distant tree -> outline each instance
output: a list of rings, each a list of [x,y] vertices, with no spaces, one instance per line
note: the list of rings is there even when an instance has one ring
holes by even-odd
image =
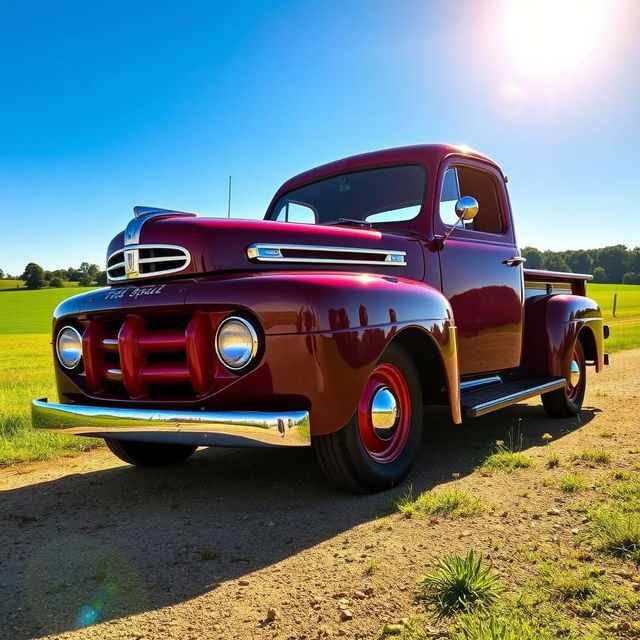
[[[101,286],[106,286],[107,284],[107,275],[106,271],[99,271],[95,279],[97,284]]]
[[[545,254],[545,268],[552,271],[569,272],[570,270],[564,259],[559,255],[555,253],[549,252]]]
[[[0,270],[0,279],[4,279],[5,277],[4,271],[1,268]]]
[[[78,269],[72,268],[68,268],[66,272],[67,272],[67,277],[69,281],[73,281],[78,282],[82,276],[84,274]]]
[[[59,278],[64,281],[68,281],[68,277],[67,270],[63,269],[59,269],[51,272],[52,278],[56,277]]]
[[[623,277],[623,284],[640,284],[640,273],[632,272],[627,272]]]
[[[522,254],[526,259],[525,267],[533,269],[545,269],[545,264],[544,255],[537,249],[533,247],[526,247],[522,249]]]
[[[597,265],[593,270],[593,281],[597,283],[601,283],[606,282],[606,273],[603,267]]]
[[[30,289],[39,289],[45,286],[46,281],[44,275],[44,271],[42,267],[35,263],[28,263],[21,277],[25,282],[26,287]]]
[[[597,251],[597,264],[603,267],[607,275],[607,282],[614,283],[622,283],[623,276],[627,272],[628,254],[627,248],[623,245],[616,245],[602,248]]]
[[[593,260],[590,254],[584,250],[579,250],[577,251],[569,251],[565,257],[565,261],[573,273],[590,273],[593,266]]]
[[[57,276],[53,276],[49,282],[49,286],[53,288],[59,288],[63,287],[63,279]]]
[[[78,285],[81,287],[90,287],[93,281],[93,277],[87,273],[83,273],[80,277],[78,281]]]

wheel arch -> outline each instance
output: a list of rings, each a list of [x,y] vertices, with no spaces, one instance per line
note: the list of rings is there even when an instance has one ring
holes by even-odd
[[[419,377],[425,404],[442,404],[446,402],[449,406],[452,419],[456,424],[461,422],[458,373],[457,368],[457,353],[454,354],[454,362],[448,361],[431,333],[419,326],[412,326],[404,329],[397,334],[390,344],[398,344],[403,347],[411,359]],[[455,372],[450,371],[455,366]],[[454,334],[456,327],[452,327]]]

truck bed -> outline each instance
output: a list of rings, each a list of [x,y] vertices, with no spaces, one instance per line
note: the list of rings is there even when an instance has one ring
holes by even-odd
[[[571,273],[545,270],[529,269],[524,268],[525,294],[527,298],[536,295],[541,295],[553,293],[565,293],[577,295],[586,295],[586,282],[592,280],[593,276],[589,274]]]

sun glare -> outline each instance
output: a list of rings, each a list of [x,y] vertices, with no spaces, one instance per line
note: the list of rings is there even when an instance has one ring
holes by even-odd
[[[538,76],[550,81],[566,78],[568,74],[589,73],[590,64],[596,64],[604,51],[612,20],[612,14],[615,3],[598,0],[506,0],[503,10],[503,32],[505,36],[505,55],[515,70],[529,77]]]

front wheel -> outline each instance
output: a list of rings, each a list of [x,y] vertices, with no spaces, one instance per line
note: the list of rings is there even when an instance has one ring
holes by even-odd
[[[586,364],[583,346],[580,341],[576,340],[573,349],[568,373],[566,374],[567,380],[566,387],[541,395],[543,406],[548,414],[553,417],[566,418],[576,416],[581,409],[586,389]]]
[[[362,493],[376,492],[396,486],[406,476],[416,457],[422,438],[423,416],[423,401],[420,381],[410,358],[402,347],[392,344],[386,350],[375,367],[366,385],[354,415],[344,427],[335,433],[316,437],[314,443],[316,454],[324,472],[331,482],[349,490]]]
[[[194,453],[197,447],[188,445],[119,440],[115,439],[105,439],[107,447],[121,460],[133,465],[147,467],[158,467],[171,465],[181,462]]]

